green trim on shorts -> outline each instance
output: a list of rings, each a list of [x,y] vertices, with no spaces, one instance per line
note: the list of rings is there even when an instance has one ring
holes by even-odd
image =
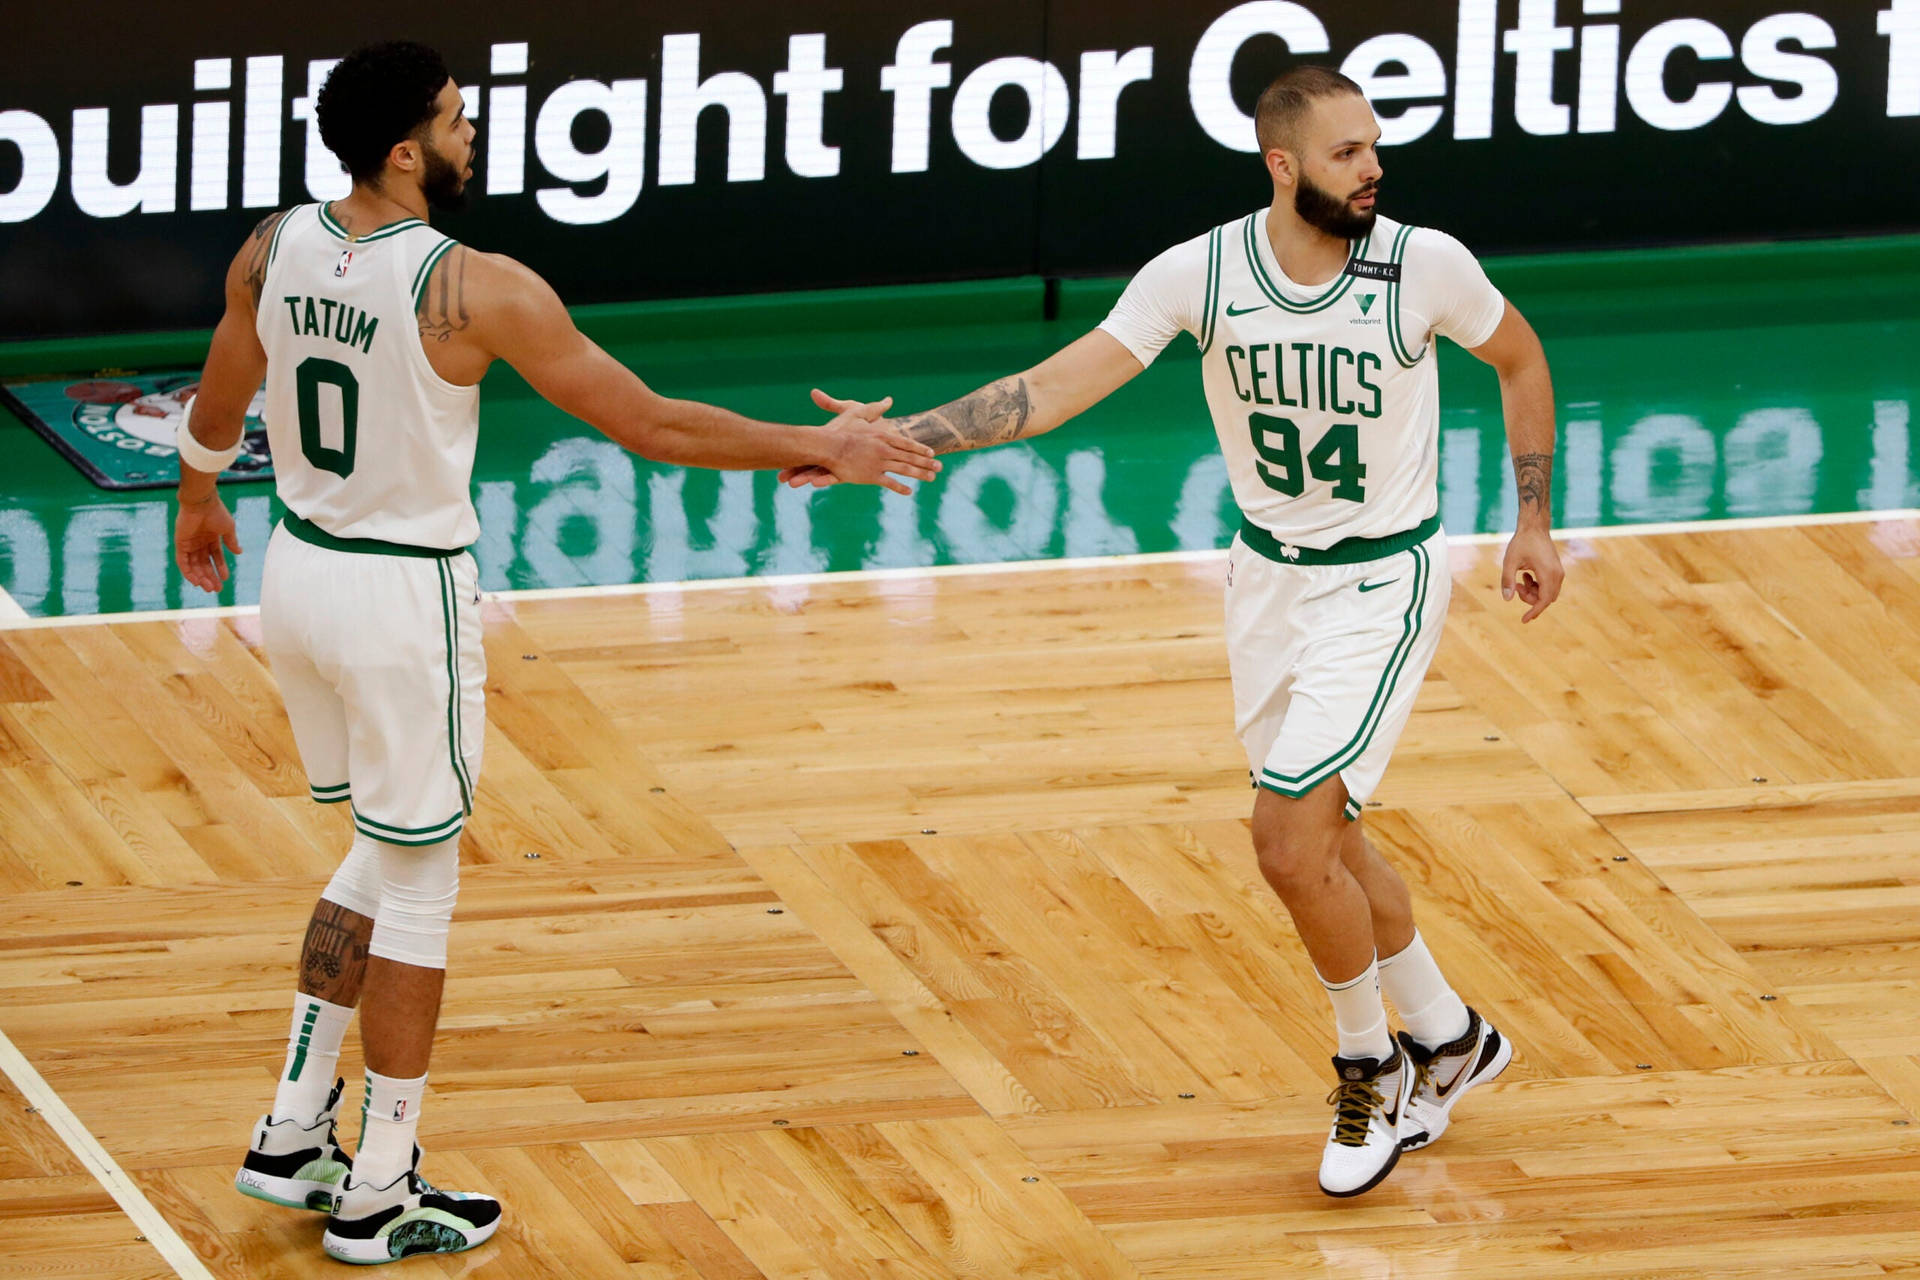
[[[457,600],[450,568],[443,560],[438,565],[441,587],[441,597],[446,635],[447,665],[449,684],[447,719],[449,738],[449,758],[460,789],[464,816],[472,812],[472,781],[465,767],[461,748],[462,740],[461,691],[458,670],[458,625]]]
[[[356,828],[369,837],[386,843],[415,846],[438,843],[459,834],[464,824],[464,814],[457,813],[440,823],[420,828],[403,828],[377,822],[360,814],[357,808],[352,812]]]
[[[331,804],[349,800],[351,796],[350,783],[344,783],[333,786],[320,787],[309,784],[310,796],[316,803]]]
[[[1357,821],[1361,815],[1361,804],[1350,796],[1343,810],[1346,819],[1350,821]]]
[[[1440,530],[1440,517],[1437,513],[1413,528],[1399,533],[1376,538],[1355,537],[1344,539],[1325,549],[1307,548],[1283,541],[1270,532],[1243,517],[1240,533],[1242,541],[1252,550],[1275,563],[1299,566],[1345,565],[1377,560],[1418,547]]]
[[[313,545],[331,550],[352,553],[447,560],[464,553],[468,548],[439,549],[399,544],[376,539],[340,537],[329,532],[291,511],[286,511],[280,523],[290,534]]]
[[[1422,546],[1412,548],[1415,578],[1409,605],[1403,619],[1403,633],[1388,661],[1359,728],[1350,740],[1325,760],[1299,775],[1285,775],[1263,768],[1257,785],[1292,798],[1301,797],[1332,775],[1349,766],[1365,752],[1384,715],[1387,702],[1410,657],[1422,624],[1422,617],[1430,576],[1430,558]]]

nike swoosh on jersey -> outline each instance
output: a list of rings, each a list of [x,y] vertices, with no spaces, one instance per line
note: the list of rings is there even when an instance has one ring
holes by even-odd
[[[1265,309],[1270,304],[1261,304],[1257,306],[1241,309],[1237,309],[1234,304],[1229,303],[1226,309],[1227,316],[1236,317]]]
[[[1359,584],[1358,589],[1362,593],[1367,592],[1385,587],[1399,581],[1399,579],[1392,579],[1380,582],[1363,582]]]

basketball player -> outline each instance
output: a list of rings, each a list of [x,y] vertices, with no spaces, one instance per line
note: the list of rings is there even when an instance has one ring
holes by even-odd
[[[1333,71],[1303,66],[1275,80],[1256,106],[1256,134],[1275,193],[1272,205],[1172,248],[1145,266],[1101,326],[1035,367],[905,422],[910,434],[944,453],[1032,437],[1057,427],[1135,377],[1182,330],[1199,343],[1204,391],[1244,521],[1227,563],[1226,628],[1237,723],[1257,788],[1251,828],[1262,874],[1286,904],[1333,1005],[1337,1036],[1335,1115],[1318,1176],[1329,1196],[1359,1195],[1388,1175],[1401,1153],[1438,1139],[1459,1099],[1508,1065],[1511,1045],[1452,990],[1415,929],[1407,886],[1361,834],[1361,807],[1378,785],[1440,638],[1450,590],[1446,537],[1438,523],[1436,337],[1452,338],[1498,371],[1518,482],[1519,522],[1503,561],[1503,595],[1522,598],[1530,622],[1558,597],[1563,575],[1548,529],[1554,422],[1549,371],[1539,339],[1455,238],[1376,215],[1380,127],[1356,83]],[[1388,1033],[1382,989],[1406,1025],[1397,1042]],[[833,482],[816,468],[786,474],[793,485]]]
[[[885,403],[849,409],[824,427],[755,423],[715,407],[660,397],[576,329],[552,288],[524,265],[458,245],[429,226],[431,209],[455,207],[470,176],[475,131],[439,55],[414,43],[363,48],[337,65],[317,98],[321,136],[354,178],[349,197],[268,217],[233,261],[203,380],[178,439],[183,464],[175,556],[185,578],[216,591],[240,545],[214,483],[238,450],[244,410],[265,376],[267,422],[285,516],[267,548],[261,597],[262,631],[315,801],[349,804],[357,836],[310,918],[283,1078],[235,1181],[242,1192],[278,1203],[330,1211],[324,1250],[355,1264],[471,1248],[494,1234],[501,1207],[490,1197],[436,1190],[419,1176],[415,1136],[440,1001],[458,876],[457,846],[481,764],[484,665],[475,563],[465,550],[479,532],[468,489],[477,433],[478,384],[494,359],[504,359],[552,402],[644,457],[707,468],[823,467],[838,479],[906,489],[898,477],[932,478],[933,450],[876,421]],[[335,1065],[351,1010],[364,993],[361,1033],[367,1069],[362,1135],[351,1163],[335,1143]]]

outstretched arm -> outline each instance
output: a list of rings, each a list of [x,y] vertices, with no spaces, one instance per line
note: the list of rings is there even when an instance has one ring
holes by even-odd
[[[1518,519],[1503,562],[1502,589],[1505,599],[1518,594],[1528,608],[1521,621],[1532,621],[1558,598],[1565,575],[1551,537],[1551,485],[1555,445],[1554,402],[1549,368],[1539,337],[1510,302],[1492,338],[1471,353],[1495,368],[1499,376],[1505,420],[1514,464],[1518,496]]]
[[[1144,365],[1111,334],[1096,328],[1030,369],[992,382],[965,396],[934,409],[894,420],[906,435],[941,454],[975,449],[1037,436],[1051,430],[1095,404],[1142,372]],[[792,468],[781,477],[794,486],[831,484],[833,479],[818,468]],[[816,393],[815,400],[824,408],[838,410],[849,403]]]
[[[657,395],[632,372],[579,331],[552,288],[535,273],[513,260],[460,248],[447,255],[469,255],[458,267],[465,272],[471,338],[491,355],[507,360],[539,393],[565,412],[585,421],[627,449],[661,462],[718,469],[755,469],[818,465],[844,480],[910,491],[895,476],[929,480],[940,470],[932,450],[875,421],[891,401],[849,408],[831,423],[815,426],[762,423],[711,405]]]

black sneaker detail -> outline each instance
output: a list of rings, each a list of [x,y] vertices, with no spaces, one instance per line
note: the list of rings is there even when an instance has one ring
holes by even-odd
[[[1492,1063],[1501,1048],[1502,1040],[1497,1029],[1489,1028],[1487,1038],[1481,1055],[1468,1075],[1478,1074]]]
[[[1335,1055],[1332,1060],[1336,1074],[1343,1083],[1375,1079],[1398,1066],[1399,1054],[1397,1050],[1389,1059],[1383,1060],[1368,1058],[1348,1058]]]
[[[337,1215],[332,1217],[329,1226],[330,1233],[343,1238],[358,1239],[370,1239],[376,1236],[385,1225],[402,1215],[404,1207],[395,1205],[358,1218],[343,1218]]]
[[[302,1168],[313,1162],[326,1157],[326,1148],[315,1147],[283,1155],[270,1155],[250,1149],[243,1160],[243,1169],[267,1176],[293,1179]]]
[[[476,1200],[461,1200],[430,1191],[421,1197],[421,1207],[439,1210],[466,1221],[474,1228],[484,1227],[498,1218],[501,1211],[499,1203],[490,1199]]]

